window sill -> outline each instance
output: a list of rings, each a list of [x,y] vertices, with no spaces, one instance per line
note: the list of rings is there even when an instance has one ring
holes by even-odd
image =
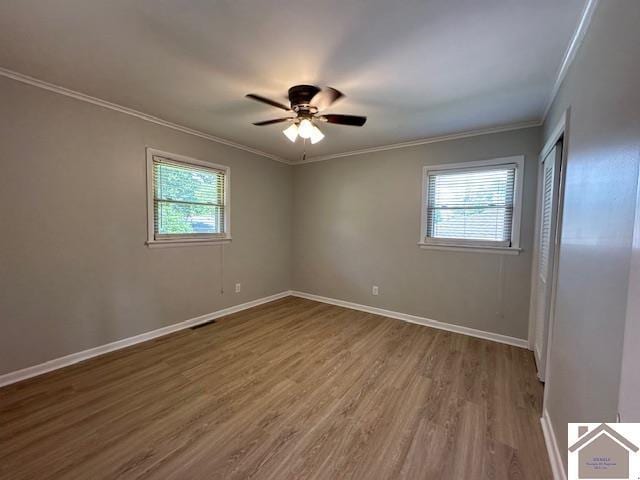
[[[477,253],[487,253],[507,255],[519,255],[522,249],[513,247],[501,247],[481,246],[465,245],[443,244],[435,244],[420,242],[418,244],[421,249],[447,251],[455,251]]]
[[[159,240],[155,240],[147,241],[146,244],[149,248],[162,248],[175,247],[196,246],[217,245],[229,243],[232,241],[231,236],[226,238],[214,239],[209,238],[207,239],[193,239]]]

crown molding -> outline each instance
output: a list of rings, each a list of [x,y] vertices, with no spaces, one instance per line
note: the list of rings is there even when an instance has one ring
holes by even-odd
[[[534,121],[524,122],[483,129],[468,131],[459,133],[420,139],[412,141],[366,148],[347,152],[326,155],[307,158],[306,160],[298,162],[292,162],[293,165],[297,165],[322,161],[351,156],[412,147],[428,144],[454,140],[489,134],[504,132],[542,126],[542,121],[536,120]]]
[[[322,156],[312,157],[300,162],[291,161],[269,153],[240,144],[197,130],[162,119],[158,117],[95,97],[32,77],[24,74],[0,67],[0,76],[92,104],[132,116],[153,123],[214,142],[245,151],[289,165],[295,165],[320,161],[349,156],[408,147],[487,134],[540,126],[542,122],[536,121],[522,123],[443,136],[427,138],[418,140],[339,153]]]
[[[66,96],[129,115],[188,134],[290,165],[298,165],[351,156],[416,146],[520,129],[535,127],[543,125],[563,81],[589,28],[598,0],[587,0],[578,25],[572,37],[556,76],[555,82],[546,104],[542,120],[526,122],[441,136],[431,137],[405,142],[361,149],[333,154],[311,157],[303,161],[291,161],[269,153],[197,130],[139,111],[51,83],[14,71],[0,67],[0,76]]]
[[[197,130],[168,121],[157,117],[95,97],[51,83],[1,67],[0,68],[0,76],[66,96],[132,116],[188,134],[264,157],[286,164],[291,164],[291,162],[275,155],[244,145],[240,144]]]
[[[557,94],[570,66],[575,58],[577,52],[584,39],[590,25],[593,14],[598,4],[598,0],[587,0],[579,22],[565,53],[555,79],[554,85],[547,101],[543,116],[543,123],[545,121]]]
[[[411,147],[428,144],[454,140],[483,135],[541,126],[544,121],[561,83],[588,28],[597,0],[588,0],[579,25],[566,52],[542,120],[537,120],[463,132],[440,136],[431,137],[410,141],[367,148],[320,156],[310,157],[303,161],[293,161],[244,145],[240,144],[197,130],[136,110],[32,77],[24,74],[0,67],[0,76],[89,103],[116,111],[188,134],[290,165],[298,165],[357,155]]]

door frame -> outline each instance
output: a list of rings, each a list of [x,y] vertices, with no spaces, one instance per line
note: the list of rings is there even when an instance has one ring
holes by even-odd
[[[539,240],[541,224],[541,200],[544,170],[542,166],[546,157],[556,145],[559,139],[563,137],[563,142],[559,175],[559,187],[557,203],[556,238],[557,243],[553,257],[553,267],[551,277],[552,284],[549,299],[549,313],[544,377],[540,372],[536,361],[537,372],[539,380],[548,384],[551,370],[550,355],[554,323],[558,269],[558,262],[560,251],[560,244],[564,199],[566,170],[569,147],[570,108],[563,113],[551,132],[539,154],[538,163],[538,175],[536,201],[536,212],[532,255],[528,335],[529,349],[533,351],[535,356],[535,338],[537,293],[537,280],[539,273],[538,265],[539,251]]]
[[[635,422],[640,418],[640,407],[637,400],[640,393],[640,379],[637,374],[637,366],[640,355],[636,346],[637,340],[640,336],[640,173],[639,171],[636,196],[636,207],[633,238],[632,244],[631,265],[628,284],[627,307],[624,337],[618,407],[618,422]]]

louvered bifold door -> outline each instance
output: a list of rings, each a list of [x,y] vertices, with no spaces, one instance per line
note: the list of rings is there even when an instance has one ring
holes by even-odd
[[[539,247],[538,270],[542,283],[546,282],[549,274],[550,255],[551,245],[552,222],[554,202],[553,201],[554,189],[555,165],[552,157],[544,162],[541,214],[540,236]]]
[[[544,380],[550,311],[556,240],[558,203],[559,193],[559,173],[562,150],[562,144],[559,142],[546,157],[541,167],[543,167],[540,197],[540,221],[538,243],[538,252],[536,294],[535,306],[536,310],[535,341],[534,347],[540,378]]]

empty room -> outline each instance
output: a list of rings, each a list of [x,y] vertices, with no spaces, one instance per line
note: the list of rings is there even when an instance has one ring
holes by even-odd
[[[640,478],[640,8],[639,0],[135,0],[19,0],[0,4],[0,480],[93,479],[412,479],[455,480]]]

